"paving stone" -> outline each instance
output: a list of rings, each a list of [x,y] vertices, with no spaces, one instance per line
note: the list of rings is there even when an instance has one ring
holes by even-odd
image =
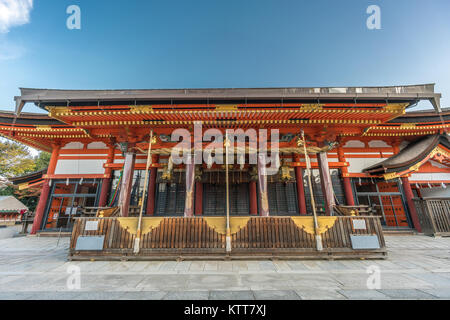
[[[213,291],[208,297],[234,295],[230,298],[243,299],[250,291],[251,299],[273,295],[275,299],[293,293],[303,299],[375,299],[383,297],[389,299],[450,299],[450,238],[434,238],[422,236],[386,236],[389,254],[387,260],[300,261],[267,260],[255,261],[129,261],[101,261],[67,262],[67,254],[69,239],[61,239],[58,246],[55,238],[24,237],[0,240],[0,298],[9,299],[31,299],[38,296],[48,299],[114,299],[161,299],[170,292],[185,292],[192,295]],[[81,291],[73,293],[67,291],[68,267],[72,265],[79,266],[81,270]],[[381,272],[381,290],[368,290],[366,282],[369,275],[365,270],[370,266],[378,266]]]
[[[260,270],[265,271],[277,271],[277,267],[275,266],[273,262],[269,261],[260,261],[259,264]]]
[[[207,271],[218,271],[218,262],[216,261],[209,261],[205,262],[205,265],[204,270]]]
[[[346,298],[336,290],[323,289],[311,288],[300,288],[295,290],[296,293],[304,300],[330,300],[328,299],[337,300],[342,300]]]
[[[166,274],[162,275],[158,274],[153,274],[151,275],[145,275],[144,279],[136,285],[135,290],[150,291],[155,291],[159,290],[168,291],[182,290],[186,288],[186,285],[189,275],[181,274]]]
[[[428,283],[434,287],[435,288],[450,288],[450,278],[448,278],[439,274],[435,273],[424,273],[416,274],[418,273],[414,274],[411,274],[410,277],[416,278],[424,281]]]
[[[0,300],[26,300],[32,297],[33,295],[33,293],[29,292],[0,292]]]
[[[218,271],[226,272],[230,271],[230,273],[233,269],[233,263],[230,261],[220,261],[218,264]]]
[[[398,299],[431,299],[435,298],[434,296],[427,293],[423,291],[414,289],[385,289],[383,290],[377,290],[380,292],[391,298]]]
[[[288,272],[292,271],[292,269],[289,264],[285,261],[274,261],[273,263],[276,267],[277,271],[284,272]]]
[[[299,300],[302,298],[293,290],[259,290],[257,291],[253,291],[254,296],[256,300]]]
[[[209,296],[209,291],[171,291],[173,292],[168,292],[163,298],[163,300],[208,300]]]
[[[164,291],[134,291],[132,292],[124,292],[120,297],[121,300],[160,300],[168,293]]]
[[[102,291],[80,291],[79,294],[74,297],[73,300],[118,300],[122,297],[124,293],[122,292]]]
[[[295,274],[289,275],[288,283],[290,287],[297,288],[325,288],[336,289],[340,288],[340,283],[330,275],[325,273],[323,274]]]
[[[242,261],[232,261],[232,271],[248,271],[248,266],[246,262]]]
[[[73,300],[77,299],[80,295],[79,291],[73,290],[75,291],[65,292],[27,292],[32,294],[31,295],[31,296],[26,299],[31,300]]]
[[[389,273],[385,272],[381,272],[380,277],[380,289],[405,289],[426,288],[430,288],[430,284],[420,279],[412,278],[409,274]],[[332,276],[334,278],[341,284],[343,288],[348,289],[368,289],[367,283],[371,274],[366,273],[340,274],[333,273]]]
[[[255,299],[254,295],[252,291],[210,291],[209,299],[212,300],[253,300]]]
[[[421,290],[436,297],[442,299],[450,299],[450,288],[442,288],[438,289],[425,289]]]
[[[309,269],[305,264],[300,261],[286,261],[286,262],[290,267],[293,271],[304,271],[309,270]]]
[[[174,271],[175,268],[177,264],[177,262],[173,261],[166,261],[162,263],[159,268],[160,271]]]
[[[340,290],[339,292],[347,298],[353,300],[375,300],[388,299],[390,298],[386,295],[378,291],[374,290]]]
[[[205,266],[205,262],[201,261],[193,261],[190,266],[189,271],[194,271],[192,272],[199,271],[204,271]]]
[[[188,271],[190,267],[192,262],[190,261],[181,261],[177,263],[174,269],[179,272],[184,272]]]
[[[239,287],[243,285],[239,283],[237,275],[229,274],[200,274],[192,275],[192,274],[187,276],[187,280],[184,287],[188,290],[198,290],[202,289],[211,290],[220,290],[224,289],[225,290],[231,287]]]

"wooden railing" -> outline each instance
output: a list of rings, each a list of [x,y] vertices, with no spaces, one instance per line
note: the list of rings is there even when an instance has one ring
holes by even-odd
[[[332,217],[330,222],[322,231],[323,251],[317,251],[314,233],[311,229],[312,223],[312,217],[265,217],[231,218],[232,235],[231,252],[226,252],[226,240],[225,229],[221,226],[222,222],[220,217],[212,222],[210,218],[197,217],[189,218],[180,217],[144,218],[143,225],[144,233],[140,241],[140,250],[138,254],[133,254],[134,241],[136,236],[134,218],[77,218],[73,229],[70,247],[70,255],[72,259],[93,257],[100,258],[109,256],[124,259],[129,259],[149,257],[201,257],[208,256],[223,257],[227,256],[240,257],[310,257],[325,256],[330,258],[349,257],[381,257],[385,255],[385,244],[381,225],[378,217],[362,217]],[[380,248],[374,249],[354,250],[352,246],[351,235],[369,235],[377,237]],[[77,250],[77,242],[80,237],[93,237],[100,236],[104,238],[102,247],[98,250]],[[355,230],[352,220],[364,220],[366,228]],[[89,221],[97,221],[97,230],[87,230],[86,226]]]
[[[419,222],[421,226],[423,233],[431,235],[442,236],[450,236],[450,198],[434,198],[432,199],[414,199],[415,204],[419,218]]]

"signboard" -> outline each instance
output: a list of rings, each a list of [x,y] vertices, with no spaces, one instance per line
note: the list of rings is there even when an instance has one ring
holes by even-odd
[[[77,251],[99,251],[103,250],[103,248],[104,240],[105,236],[79,236],[77,240],[76,246],[75,249]]]
[[[97,231],[98,229],[98,225],[99,221],[87,221],[85,225],[85,226],[84,230],[87,231]]]
[[[352,248],[357,250],[360,249],[380,249],[380,245],[379,243],[378,236],[376,235],[350,235],[351,242],[352,244]]]
[[[365,220],[359,219],[352,219],[353,227],[354,230],[365,230],[367,229]]]
[[[65,210],[65,215],[76,215],[77,213],[77,209],[79,208],[75,207],[66,207]]]

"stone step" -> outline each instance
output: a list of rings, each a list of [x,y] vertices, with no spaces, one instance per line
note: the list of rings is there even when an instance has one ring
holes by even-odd
[[[383,234],[386,235],[397,235],[401,236],[408,235],[416,235],[417,233],[417,231],[413,229],[402,229],[391,228],[387,229],[383,229]]]
[[[71,236],[71,232],[38,232],[38,234],[36,234],[40,237],[69,237]]]

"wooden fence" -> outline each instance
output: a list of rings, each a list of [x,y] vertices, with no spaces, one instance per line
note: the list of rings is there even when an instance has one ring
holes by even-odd
[[[415,204],[419,218],[419,222],[421,226],[423,233],[431,235],[440,236],[450,236],[450,198],[440,198],[438,199],[414,199]]]
[[[143,229],[147,229],[140,241],[140,251],[137,255],[132,252],[136,235],[136,218],[112,218],[77,218],[72,232],[69,259],[141,259],[145,260],[158,259],[190,259],[227,258],[238,259],[261,258],[326,258],[330,259],[362,257],[369,258],[382,258],[386,255],[385,244],[379,217],[337,217],[327,218],[330,223],[322,228],[323,251],[317,251],[314,233],[311,231],[312,217],[265,217],[231,218],[232,233],[231,252],[226,252],[226,236],[223,226],[225,219],[196,217],[191,218],[177,217],[153,218],[144,218]],[[372,249],[353,249],[351,235],[376,236],[380,248]],[[104,245],[96,250],[78,250],[77,242],[80,238],[101,237]],[[354,220],[363,220],[364,228],[355,229]],[[96,231],[86,225],[93,223],[97,226]]]

